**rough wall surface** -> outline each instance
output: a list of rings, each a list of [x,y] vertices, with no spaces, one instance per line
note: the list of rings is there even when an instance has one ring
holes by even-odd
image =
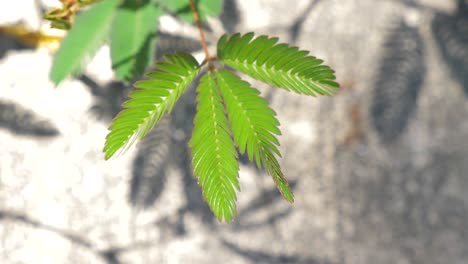
[[[195,107],[193,89],[183,97],[170,118],[164,120],[149,136],[146,142],[118,159],[105,162],[101,151],[109,122],[130,88],[111,81],[107,48],[103,48],[87,69],[85,76],[68,80],[55,89],[47,77],[52,57],[47,51],[26,49],[15,40],[0,34],[0,263],[314,263],[318,264],[361,263],[368,264],[385,263],[466,263],[468,259],[468,37],[468,11],[457,9],[457,2],[434,0],[407,1],[341,0],[225,0],[226,9],[220,21],[212,21],[214,38],[224,30],[270,34],[308,50],[334,68],[342,87],[336,97],[318,98],[299,96],[254,82],[278,112],[282,131],[282,166],[287,177],[294,187],[296,201],[293,207],[282,200],[269,177],[246,163],[241,166],[238,217],[230,224],[221,224],[216,221],[203,201],[198,187],[190,172],[186,145],[189,139]],[[198,41],[182,36],[195,36],[189,28],[172,28],[173,21],[167,17],[162,21],[166,28],[159,47],[159,54],[178,47],[199,53]],[[0,24],[23,20],[35,28],[39,23],[33,0],[0,2]]]

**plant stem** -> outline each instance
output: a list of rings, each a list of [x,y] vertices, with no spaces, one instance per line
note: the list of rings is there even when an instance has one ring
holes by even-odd
[[[194,20],[199,31],[200,39],[205,55],[205,60],[208,65],[208,67],[210,71],[214,69],[211,62],[212,58],[210,56],[205,38],[204,33],[199,15],[195,2],[197,0],[189,0],[192,13],[193,13]]]

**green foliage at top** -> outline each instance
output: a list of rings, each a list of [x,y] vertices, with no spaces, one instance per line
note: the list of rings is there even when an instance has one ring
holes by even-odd
[[[223,9],[223,2],[218,0],[199,0],[197,4],[198,4],[197,8],[200,14],[200,17],[202,21],[206,20],[209,16],[217,16],[221,14]]]
[[[263,35],[253,40],[254,34],[250,33],[243,35],[237,33],[229,37],[225,35],[221,37],[218,43],[218,56],[221,63],[225,64],[254,78],[263,82],[301,94],[312,95],[330,95],[334,93],[339,86],[335,81],[334,71],[327,66],[322,64],[323,61],[311,56],[307,56],[308,52],[299,50],[297,47],[291,47],[285,43],[277,44],[279,38],[271,38]]]
[[[90,0],[85,2],[78,1],[79,6],[90,4],[89,8],[82,11],[77,15],[73,26],[71,26],[72,21],[64,20],[62,16],[67,16],[71,11],[67,9],[54,9],[45,15],[46,19],[52,20],[53,26],[63,28],[71,28],[68,32],[55,56],[49,78],[57,85],[70,76],[79,74],[87,59],[93,56],[100,46],[108,40],[111,50],[112,67],[118,79],[127,82],[141,75],[147,67],[154,59],[158,36],[159,18],[167,11],[185,21],[193,22],[188,0],[104,0],[98,1]],[[222,0],[198,0],[197,5],[202,20],[206,20],[207,16],[218,16],[222,10]],[[76,11],[72,11],[74,17]],[[63,27],[59,26],[65,22]]]
[[[184,21],[189,23],[193,23],[193,15],[192,15],[188,0],[156,0],[164,7],[170,11],[175,14]],[[208,16],[217,16],[221,14],[223,7],[223,2],[220,0],[197,0],[196,3],[197,9],[199,13],[201,21],[205,21]]]
[[[51,80],[56,84],[58,84],[67,77],[72,74],[77,74],[80,70],[86,57],[92,56],[98,48],[105,40],[118,4],[120,0],[105,0],[97,3],[93,5],[85,12],[80,15],[76,18],[75,26],[71,29],[62,43],[54,59],[50,75]]]
[[[118,79],[128,81],[140,74],[145,70],[148,64],[152,62],[152,57],[155,53],[156,43],[156,38],[158,27],[158,19],[163,13],[156,5],[152,4],[148,1],[143,1],[125,0],[123,4],[117,11],[114,18],[110,35],[111,57],[113,64],[112,66]]]
[[[166,56],[164,60],[156,64],[157,71],[147,74],[152,79],[135,82],[137,90],[130,94],[130,100],[123,104],[124,109],[112,122],[104,150],[106,159],[111,157],[120,150],[124,150],[138,138],[142,138],[166,112],[168,114],[180,96],[207,64],[208,72],[201,79],[197,89],[197,113],[195,117],[193,133],[189,145],[191,149],[193,171],[202,189],[203,196],[218,220],[230,221],[236,214],[236,193],[239,189],[238,174],[238,152],[242,154],[247,153],[248,158],[266,171],[272,178],[280,192],[287,201],[294,202],[294,197],[284,176],[277,158],[281,156],[277,136],[281,134],[276,114],[269,106],[258,90],[226,68],[217,68],[209,62],[200,66],[191,55],[183,53],[178,54]],[[255,39],[252,32],[242,36],[238,33],[231,36],[223,36],[218,43],[218,60],[223,64],[239,70],[252,77],[288,90],[309,95],[330,95],[338,88],[333,71],[319,60],[296,48],[292,48],[285,44],[276,44],[277,39],[261,36]]]

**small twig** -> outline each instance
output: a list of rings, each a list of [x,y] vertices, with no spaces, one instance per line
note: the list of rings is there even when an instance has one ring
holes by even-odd
[[[210,71],[214,69],[212,65],[211,60],[212,60],[210,56],[205,38],[204,33],[199,15],[199,14],[196,7],[195,0],[190,0],[190,4],[191,10],[192,11],[195,23],[199,31],[200,39],[205,55],[205,60],[208,65],[208,67]]]

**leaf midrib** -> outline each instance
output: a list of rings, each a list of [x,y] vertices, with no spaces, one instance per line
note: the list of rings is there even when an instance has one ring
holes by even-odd
[[[182,88],[184,83],[185,84],[187,79],[191,79],[196,72],[197,71],[195,71],[191,72],[186,76],[179,76],[183,79],[181,81],[177,83],[173,89],[167,89],[169,92],[167,96],[162,96],[160,97],[165,99],[164,100],[157,104],[153,104],[156,106],[154,110],[148,111],[149,113],[143,120],[141,123],[140,121],[138,126],[128,135],[127,139],[123,142],[122,146],[124,146],[129,142],[133,135],[138,132],[142,130],[144,126],[146,126],[155,114],[160,113],[161,113],[161,116],[165,114],[160,112],[162,111],[166,112],[168,107],[166,107],[170,104],[170,100],[165,100],[168,98],[172,97],[173,94],[177,93],[177,91]],[[178,100],[174,97],[174,101]],[[159,121],[160,117],[157,121],[155,122]],[[164,104],[166,105],[164,108]]]
[[[254,124],[253,123],[249,115],[247,115],[248,111],[244,108],[243,107],[245,104],[239,100],[238,101],[238,96],[233,93],[231,89],[227,89],[236,102],[237,103],[233,105],[238,105],[241,109],[244,114],[245,112],[245,116],[249,124],[249,127],[251,127],[254,135],[255,136],[257,145],[259,145],[261,144],[261,140],[259,138],[258,134],[256,130],[257,126]],[[227,82],[222,77],[223,82],[227,84]]]
[[[218,176],[222,174],[222,160],[219,151],[222,147],[216,135],[219,135],[219,128],[218,123],[220,122],[217,122],[218,118],[217,119],[218,114],[216,108],[216,98],[215,98],[213,89],[217,89],[217,87],[215,86],[214,88],[210,89],[210,95],[211,109],[213,113],[212,117],[213,119],[213,125],[215,138],[215,142],[216,148],[214,149],[217,153],[216,156],[217,164],[216,168],[218,172]],[[219,177],[223,187],[222,190],[222,198],[226,197],[229,193],[226,191],[229,187],[230,183],[226,183],[225,178],[223,177]],[[224,199],[222,200],[229,201],[228,199]],[[215,81],[213,78],[213,82],[217,83]]]
[[[270,75],[268,71],[273,71],[278,72],[283,76],[291,76],[296,79],[298,79],[302,81],[307,83],[308,82],[320,88],[323,92],[327,94],[331,94],[329,91],[330,89],[324,86],[317,81],[312,79],[313,78],[308,78],[299,74],[299,73],[294,74],[290,74],[291,69],[286,72],[284,70],[280,69],[276,69],[275,67],[269,68],[265,67],[265,64],[261,65],[260,66],[253,63],[248,63],[245,61],[241,61],[237,59],[232,59],[228,58],[227,60],[226,58],[221,60],[228,65],[242,65],[243,67],[247,67],[255,70],[258,75],[259,71],[255,69],[260,68],[262,69],[264,74],[268,76],[270,79],[274,80],[274,78]],[[310,88],[315,93],[319,93],[314,89]],[[292,89],[288,87],[281,87],[290,90],[288,89]],[[296,91],[302,93],[304,92],[298,91]],[[332,80],[330,79],[324,79],[327,80]]]

